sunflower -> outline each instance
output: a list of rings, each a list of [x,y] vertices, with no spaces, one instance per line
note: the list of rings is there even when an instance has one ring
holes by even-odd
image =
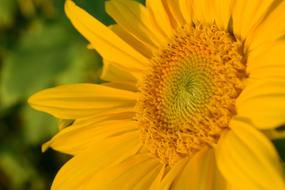
[[[38,110],[46,112],[62,120],[62,128],[43,148],[51,147],[56,150],[75,156],[63,166],[53,182],[52,190],[70,190],[83,189],[90,190],[133,189],[144,190],[148,189],[159,190],[175,189],[180,190],[188,189],[199,190],[274,190],[285,190],[284,178],[280,159],[267,134],[279,133],[276,129],[285,123],[285,1],[263,0],[146,0],[145,6],[133,0],[111,0],[106,2],[106,11],[117,23],[107,27],[91,16],[70,0],[66,0],[65,8],[66,14],[74,26],[90,43],[89,47],[95,49],[102,55],[104,62],[102,74],[103,84],[80,84],[66,85],[44,90],[34,95],[28,100],[32,107]]]

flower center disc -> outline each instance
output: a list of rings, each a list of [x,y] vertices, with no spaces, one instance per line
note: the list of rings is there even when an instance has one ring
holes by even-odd
[[[195,27],[185,26],[179,29],[167,48],[164,49],[152,58],[152,67],[146,74],[143,80],[139,85],[142,94],[138,102],[138,106],[137,118],[140,123],[143,142],[151,153],[152,153],[164,163],[172,165],[185,156],[192,156],[202,148],[216,144],[219,137],[222,131],[227,128],[230,120],[235,114],[235,101],[243,88],[242,80],[245,76],[245,64],[243,63],[242,46],[241,42],[229,33],[219,30],[216,25],[207,26],[203,25],[196,25]]]

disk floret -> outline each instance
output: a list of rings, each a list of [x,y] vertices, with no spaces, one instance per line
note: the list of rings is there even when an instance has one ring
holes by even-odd
[[[152,66],[150,70],[139,85],[140,89],[142,93],[137,105],[137,118],[140,124],[142,137],[144,143],[149,151],[157,157],[164,163],[171,165],[175,163],[181,158],[187,156],[191,157],[203,147],[215,145],[223,130],[227,129],[230,120],[235,114],[235,102],[243,88],[243,80],[245,77],[245,66],[242,53],[242,43],[229,33],[218,29],[216,25],[199,25],[193,26],[185,26],[179,29],[176,34],[166,48],[164,48],[155,56],[151,60]]]

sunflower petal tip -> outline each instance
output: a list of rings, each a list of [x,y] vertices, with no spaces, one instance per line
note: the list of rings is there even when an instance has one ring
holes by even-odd
[[[65,1],[64,10],[66,14],[68,18],[69,16],[70,18],[71,10],[72,9],[77,6],[75,4],[72,0],[67,0]]]
[[[30,107],[33,103],[33,99],[31,98],[34,96],[30,96],[32,97],[29,97],[27,101],[28,105],[30,105]]]
[[[51,146],[49,145],[51,145],[51,141],[50,141],[46,142],[47,143],[42,144],[41,149],[42,154],[43,153],[47,151]]]
[[[49,94],[50,89],[44,89],[46,90],[42,90],[33,94],[32,96],[28,98],[27,102],[29,106],[36,110],[41,111],[45,111],[44,107],[47,106],[45,101],[47,97],[48,98],[51,94],[50,92]]]
[[[32,106],[30,107],[34,107],[34,106],[36,103],[37,102],[36,99],[38,93],[33,94],[31,97],[29,97],[27,101],[28,105]]]
[[[29,97],[27,101],[30,106],[34,107],[34,106],[42,103],[43,102],[38,100],[41,99],[42,95],[43,97],[44,92],[48,91],[48,89],[44,89],[46,90],[43,90],[36,92]]]
[[[90,49],[88,50],[93,49],[94,49],[93,45],[91,43],[87,45],[87,49]]]

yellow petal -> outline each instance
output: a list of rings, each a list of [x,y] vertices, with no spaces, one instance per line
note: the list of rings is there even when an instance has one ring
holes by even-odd
[[[175,180],[173,187],[174,190],[188,189],[203,190],[225,190],[226,188],[225,180],[222,177],[217,168],[215,159],[214,155],[214,151],[208,148],[204,148],[192,158],[190,159],[181,173]]]
[[[166,171],[166,167],[162,168],[161,172],[154,181],[150,189],[151,190],[158,190],[156,189],[162,190],[166,190],[170,189],[170,188],[173,184],[176,177],[178,177],[181,172],[185,166],[188,160],[189,159],[185,158],[177,163],[172,167],[168,169],[169,171],[166,172]],[[165,175],[165,171],[166,173]]]
[[[245,0],[237,0],[239,1],[235,1],[235,4],[233,8],[232,19],[233,17],[233,27],[234,33],[240,37],[244,40],[248,37],[249,33],[253,31],[258,25],[266,15],[266,14],[274,0],[249,0],[251,1]],[[252,33],[252,35],[256,35],[256,33]]]
[[[249,73],[250,79],[257,80],[275,79],[285,80],[285,65],[280,65],[279,67],[277,63],[276,65],[270,65],[262,67],[260,67],[257,69],[256,69]],[[284,56],[284,60],[285,62],[285,58]]]
[[[137,122],[128,120],[116,120],[111,117],[108,117],[102,121],[98,120],[97,118],[93,118],[83,119],[75,122],[73,125],[62,130],[49,141],[46,145],[58,151],[63,152],[68,154],[77,155],[82,152],[91,147],[92,145],[105,139],[126,133],[132,132],[138,130],[138,126]],[[124,117],[131,117],[126,112]],[[108,119],[110,121],[103,121]]]
[[[285,80],[278,80],[269,79],[265,80],[261,80],[252,84],[245,88],[238,98],[236,104],[238,116],[239,115],[243,117],[248,118],[253,122],[255,126],[261,129],[266,129],[275,128],[285,123]]]
[[[138,72],[142,71],[144,68],[148,66],[148,59],[143,56],[135,50],[105,26],[82,9],[75,5],[71,0],[67,0],[65,6],[65,10],[67,15],[73,24],[76,28],[85,38],[89,40],[93,47],[95,47],[98,52],[105,58],[111,61],[114,61],[122,66],[127,67],[131,70]]]
[[[277,139],[285,139],[285,130],[269,129],[271,130],[264,130],[263,133],[270,139],[276,140]]]
[[[107,81],[120,82],[124,82],[137,83],[137,79],[134,77],[137,77],[133,75],[126,70],[128,69],[122,69],[122,67],[118,67],[116,63],[108,61],[109,60],[104,60],[103,68],[102,73],[100,77],[103,80]]]
[[[106,139],[92,145],[92,148],[88,149],[77,156],[76,156],[69,161],[61,168],[54,181],[52,185],[52,190],[69,190],[84,189],[85,185],[90,182],[90,177],[95,174],[100,170],[107,167],[111,167],[136,154],[141,146],[139,137],[139,133],[126,133],[126,134]]]
[[[179,3],[180,1],[167,0],[163,0],[164,5],[168,11],[170,13],[168,13],[170,17],[175,28],[178,27],[179,27],[185,24],[185,21],[183,17],[182,13],[180,9],[180,5]]]
[[[277,77],[284,78],[285,76],[285,71],[284,73],[285,65],[285,58],[284,54],[285,50],[285,41],[279,41],[269,46],[263,47],[261,47],[250,52],[249,53],[247,63],[247,71],[250,75],[251,78],[259,79],[262,78]]]
[[[233,0],[215,0],[213,4],[214,8],[214,15],[215,21],[218,27],[223,29],[226,30],[228,29],[228,27],[232,11],[233,5]]]
[[[142,182],[144,177],[150,173],[154,172],[157,176],[162,165],[157,159],[152,158],[147,154],[138,154],[112,167],[107,167],[101,170],[94,175],[90,178],[90,182],[86,186],[86,190],[92,190],[96,189],[105,190],[117,189],[119,186],[119,189],[138,189],[138,184]],[[144,181],[147,183],[143,185],[147,190],[151,184],[153,180],[151,181]]]
[[[74,121],[75,120],[70,119],[72,120],[68,120],[63,119],[59,120],[58,129],[61,130],[72,125]]]
[[[30,97],[29,102],[31,106],[35,109],[48,113],[62,119],[73,119],[85,117],[94,115],[98,114],[114,112],[116,110],[131,111],[135,105],[137,96],[134,92],[127,91],[94,84],[76,84],[72,85],[66,85],[44,90],[37,93]]]
[[[267,138],[261,133],[245,122],[235,119],[230,124],[231,130],[225,133],[219,141],[216,151],[217,163],[221,172],[226,179],[235,189],[240,190],[248,189],[253,190],[282,190],[285,188],[281,165],[279,158],[273,146]]]
[[[214,21],[214,10],[212,0],[193,0],[192,8],[193,14],[193,18],[194,22],[197,22],[202,24],[206,24],[207,23],[212,24]]]
[[[150,17],[149,13],[145,7],[141,4],[135,1],[131,0],[111,0],[106,2],[106,10],[109,15],[122,27],[129,32],[135,36],[141,41],[154,49],[160,46],[164,42],[163,35],[161,35],[159,31],[155,30],[155,28],[150,21]]]
[[[131,82],[126,82],[122,81],[124,82],[109,82],[103,83],[100,85],[107,86],[113,88],[125,90],[134,92],[138,92],[139,91],[136,84]]]
[[[163,167],[161,163],[157,163],[159,164],[155,164],[157,165],[153,167],[152,171],[151,171],[146,174],[145,175],[142,179],[138,181],[134,188],[134,189],[138,190],[149,189],[153,183],[154,179],[159,175],[162,168]]]
[[[266,18],[251,35],[246,42],[246,46],[248,46],[250,50],[252,50],[259,47],[264,44],[271,43],[278,39],[285,34],[285,21],[284,23],[285,17],[285,13],[284,15],[285,7],[285,1],[275,1],[275,2],[274,6],[272,6],[268,15]],[[254,14],[256,14],[255,11]]]
[[[160,182],[161,184],[162,179],[165,174],[167,166],[165,165],[164,164],[160,171],[158,175],[154,178],[154,180],[149,189],[150,190],[156,190],[161,189],[160,186]]]
[[[192,22],[192,1],[194,0],[178,0],[179,2],[180,12],[181,12],[184,19],[187,24],[191,24]]]
[[[146,57],[150,59],[153,55],[153,51],[154,53],[157,49],[147,44],[142,41],[140,41],[137,37],[130,33],[122,27],[120,25],[117,24],[109,26],[111,30],[115,33],[122,39],[130,45],[139,52]]]
[[[103,60],[104,64],[103,65],[102,73],[100,77],[101,79],[105,81],[109,81],[110,82],[102,83],[101,85],[124,90],[136,92],[138,91],[137,84],[138,80],[141,80],[141,78],[136,75],[135,76],[128,72],[126,68],[123,70],[121,66],[121,68],[116,66],[118,64],[105,60]]]
[[[162,0],[146,0],[146,6],[150,12],[150,14],[153,18],[153,20],[161,31],[163,32],[166,37],[170,37],[172,36],[174,31],[173,30],[169,17],[165,8],[162,2]]]

